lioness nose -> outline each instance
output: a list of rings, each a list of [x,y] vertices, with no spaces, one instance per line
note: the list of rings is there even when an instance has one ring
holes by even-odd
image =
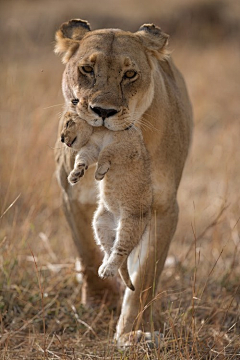
[[[97,114],[99,116],[103,118],[101,119],[104,119],[114,115],[117,113],[118,113],[118,111],[114,109],[106,109],[99,107],[91,107],[91,110]]]

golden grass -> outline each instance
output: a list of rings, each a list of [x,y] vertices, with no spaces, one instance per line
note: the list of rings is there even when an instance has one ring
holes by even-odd
[[[184,74],[193,103],[195,118],[195,129],[192,146],[179,191],[180,214],[179,225],[170,249],[171,263],[166,266],[155,303],[155,311],[165,338],[161,349],[150,352],[144,347],[134,347],[127,353],[118,351],[112,341],[117,314],[109,309],[103,302],[100,308],[86,309],[81,304],[81,285],[76,281],[75,252],[61,208],[60,192],[54,174],[53,148],[55,143],[59,116],[63,102],[60,85],[63,66],[52,52],[54,31],[61,22],[73,17],[88,18],[95,27],[108,25],[134,29],[135,24],[153,21],[162,24],[156,15],[156,6],[166,26],[173,23],[171,17],[176,20],[176,12],[186,6],[193,7],[195,2],[189,0],[181,1],[173,0],[164,5],[152,0],[148,6],[142,1],[115,2],[105,1],[92,11],[91,3],[84,1],[80,5],[73,1],[68,2],[49,2],[16,1],[1,2],[1,39],[0,159],[0,359],[195,359],[240,359],[240,302],[239,227],[240,211],[239,122],[240,64],[239,34],[220,39],[215,27],[211,34],[211,24],[205,28],[204,39],[209,38],[209,44],[194,43],[196,33],[191,33],[191,28],[177,28],[171,44],[175,61]],[[235,2],[228,2],[233,4],[235,15],[239,16]],[[114,6],[120,10],[117,17],[113,11]],[[223,19],[224,27],[228,22]]]

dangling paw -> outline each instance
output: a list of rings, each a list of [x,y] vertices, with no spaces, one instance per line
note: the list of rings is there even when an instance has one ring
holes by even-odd
[[[110,277],[111,277],[115,276],[118,270],[118,266],[113,263],[105,262],[99,267],[98,271],[99,277],[101,277],[103,279]]]
[[[108,171],[110,167],[110,165],[109,161],[107,162],[106,162],[102,164],[98,164],[95,174],[95,179],[97,180],[101,180],[103,179],[105,175]]]
[[[87,170],[88,167],[84,164],[77,164],[74,168],[70,173],[68,177],[68,180],[71,185],[73,185],[77,183],[80,179],[80,178],[84,176],[85,170]]]

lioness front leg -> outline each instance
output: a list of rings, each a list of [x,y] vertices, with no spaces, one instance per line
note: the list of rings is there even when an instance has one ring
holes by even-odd
[[[178,207],[176,201],[170,208],[163,212],[161,208],[155,208],[152,217],[149,232],[145,233],[139,247],[135,248],[130,256],[131,257],[129,273],[133,279],[135,288],[135,292],[126,289],[123,301],[127,306],[123,306],[117,327],[115,337],[118,342],[119,347],[125,347],[134,344],[142,339],[149,334],[152,345],[157,345],[160,340],[161,334],[152,332],[153,326],[158,326],[154,330],[159,329],[159,324],[154,322],[152,316],[152,306],[154,309],[155,303],[154,298],[156,293],[158,281],[164,265],[171,239],[176,228],[178,213]]]

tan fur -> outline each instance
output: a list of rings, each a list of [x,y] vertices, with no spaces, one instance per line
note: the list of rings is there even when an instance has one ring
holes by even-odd
[[[153,188],[152,219],[148,234],[144,235],[140,245],[135,248],[130,256],[129,271],[135,286],[135,293],[126,288],[123,300],[121,314],[118,322],[116,334],[119,345],[125,345],[126,334],[139,329],[147,331],[152,330],[151,305],[156,292],[156,287],[162,271],[172,237],[175,231],[178,217],[177,192],[188,150],[191,136],[192,120],[191,106],[183,78],[167,54],[166,44],[169,37],[153,25],[144,25],[135,33],[111,29],[91,31],[88,25],[74,21],[64,25],[64,31],[58,31],[56,49],[63,54],[66,65],[63,77],[63,93],[68,107],[73,99],[80,100],[74,107],[76,113],[90,125],[95,127],[104,126],[111,131],[124,130],[133,124],[141,129],[145,145],[149,153],[151,164],[151,179]],[[58,143],[56,152],[58,176],[62,188],[65,213],[70,225],[75,243],[78,248],[84,272],[83,292],[86,302],[90,302],[92,298],[97,298],[101,291],[107,290],[109,295],[117,296],[116,281],[102,282],[97,276],[97,269],[101,261],[100,255],[94,243],[90,228],[96,198],[93,192],[93,168],[88,170],[80,186],[70,187],[67,181],[67,174],[72,170],[74,155]]]
[[[129,255],[142,238],[150,219],[152,200],[152,190],[150,174],[150,163],[140,130],[133,126],[129,129],[115,132],[108,130],[104,127],[93,127],[70,111],[64,113],[63,128],[60,139],[68,146],[78,151],[73,169],[68,177],[69,183],[73,185],[78,182],[90,165],[98,162],[95,176],[95,180],[102,180],[99,186],[99,203],[93,219],[93,227],[96,241],[101,247],[104,252],[104,260],[98,272],[100,277],[104,278],[115,275],[118,269],[124,282],[131,290],[135,290],[128,273],[127,260]]]

